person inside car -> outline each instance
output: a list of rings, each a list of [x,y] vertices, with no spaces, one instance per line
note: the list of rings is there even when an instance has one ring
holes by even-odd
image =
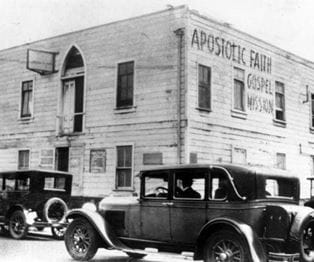
[[[192,188],[193,180],[191,177],[187,177],[182,179],[182,187],[183,187],[180,193],[180,197],[185,198],[201,198],[201,197],[200,193],[196,191]]]
[[[226,177],[223,177],[219,179],[219,187],[216,189],[214,198],[217,199],[225,199],[227,197],[228,191],[228,181]]]

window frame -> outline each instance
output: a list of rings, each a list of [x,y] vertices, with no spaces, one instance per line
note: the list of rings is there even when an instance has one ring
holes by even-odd
[[[211,67],[204,64],[198,63],[197,66],[197,82],[198,88],[197,93],[198,91],[197,109],[204,111],[211,112],[212,110],[212,69]],[[208,107],[201,105],[201,95],[200,97],[201,92],[201,88],[206,88],[206,89],[209,93],[209,97],[208,99],[209,103],[209,107]],[[200,81],[200,70],[201,68],[208,69],[209,75],[209,82],[207,83],[204,82],[204,83]]]
[[[134,180],[134,144],[132,143],[125,143],[127,144],[122,144],[116,145],[115,150],[116,159],[115,168],[115,190],[120,191],[125,191],[134,190],[134,184],[133,186]],[[119,167],[118,164],[119,161],[118,156],[118,148],[121,147],[131,147],[131,166],[129,167]],[[131,178],[130,182],[130,186],[119,186],[118,183],[118,170],[122,170],[120,169],[129,169],[131,170],[130,174]]]
[[[115,102],[115,109],[118,110],[127,110],[131,109],[135,107],[135,88],[136,72],[135,67],[136,69],[136,63],[135,59],[130,59],[123,61],[119,61],[116,66],[116,83],[115,87],[116,85],[115,91],[116,89]],[[129,106],[129,104],[121,104],[120,91],[121,90],[119,85],[120,81],[120,73],[119,75],[120,70],[120,66],[124,64],[128,64],[131,63],[133,64],[133,71],[132,73],[133,77],[132,84],[132,102]],[[126,74],[128,76],[132,74]]]
[[[234,112],[245,114],[246,112],[247,107],[246,106],[246,99],[245,101],[246,94],[245,75],[245,70],[239,67],[233,67],[232,86],[232,111],[236,111]],[[236,103],[235,94],[236,94],[235,89],[235,83],[236,81],[243,84],[243,92],[241,96],[242,97],[243,109],[244,110],[236,108],[235,107],[235,101]],[[243,79],[241,79],[237,76],[236,71],[240,71],[243,72]]]
[[[274,108],[274,120],[277,122],[285,123],[286,121],[286,97],[285,95],[286,91],[285,84],[283,82],[279,81],[275,81],[275,85]],[[276,103],[277,93],[282,95],[283,99],[283,107],[282,109],[278,107],[277,107]],[[283,119],[281,119],[277,118],[277,111],[281,111],[283,115]],[[279,92],[277,91],[277,87],[278,85],[282,85],[283,89],[283,92]]]
[[[28,120],[33,118],[34,113],[33,108],[34,110],[34,97],[35,99],[34,93],[35,87],[35,83],[34,79],[29,79],[31,80],[25,80],[21,81],[20,88],[20,98],[19,115],[19,119],[24,120]],[[30,113],[25,115],[24,113],[23,115],[24,101],[24,94],[27,92],[24,92],[23,87],[24,89],[24,84],[28,84],[26,83],[32,83],[31,93],[32,97],[31,101],[30,103],[28,98],[29,108]]]
[[[277,152],[276,155],[276,159],[275,157],[276,161],[275,168],[282,170],[286,170],[287,168],[287,157],[286,153]],[[283,167],[279,167],[279,157],[284,157],[284,160]]]
[[[311,131],[314,131],[314,93],[310,93],[310,127]]]
[[[19,149],[17,153],[17,170],[29,170],[30,168],[31,152],[29,148],[24,148],[26,149]],[[20,153],[22,152],[28,152],[28,166],[26,169],[25,167],[21,168],[20,165]]]

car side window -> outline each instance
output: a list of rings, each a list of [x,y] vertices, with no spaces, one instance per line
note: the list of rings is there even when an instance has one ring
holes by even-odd
[[[168,173],[166,172],[153,172],[151,173],[145,174],[144,179],[144,197],[153,198],[167,198],[168,196]]]
[[[5,191],[9,191],[9,192],[11,191],[15,191],[15,182],[16,182],[15,178],[6,178],[5,181],[5,185],[4,189]]]
[[[216,200],[227,200],[229,194],[231,189],[231,185],[229,180],[226,174],[222,172],[217,172],[219,173],[215,173],[211,174],[210,184],[211,186],[211,190],[210,195],[211,199]]]
[[[16,180],[17,186],[17,190],[20,191],[29,191],[30,187],[30,178],[24,177],[26,178],[19,178]]]
[[[66,182],[65,184],[66,179],[63,177],[45,177],[44,191],[45,190],[58,190],[63,191],[65,190]]]
[[[0,191],[3,191],[4,189],[4,179],[2,176],[0,179]]]
[[[205,173],[206,172],[202,171],[193,170],[193,172],[181,171],[176,172],[175,177],[175,198],[196,199],[204,199],[205,193]]]

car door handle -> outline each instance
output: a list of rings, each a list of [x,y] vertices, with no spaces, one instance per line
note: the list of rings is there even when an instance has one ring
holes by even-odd
[[[172,202],[163,202],[162,205],[165,206],[172,206],[175,204]]]

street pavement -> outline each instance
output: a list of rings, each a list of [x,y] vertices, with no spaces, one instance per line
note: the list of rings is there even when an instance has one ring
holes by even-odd
[[[15,240],[3,234],[0,235],[0,261],[3,262],[74,262],[67,252],[63,241],[54,240],[50,234],[49,229],[48,229],[43,232],[38,232],[30,233],[25,240]],[[97,262],[169,262],[187,262],[192,261],[192,258],[174,254],[150,254],[143,259],[132,259],[130,258],[122,252],[118,251],[111,251],[103,249],[99,249],[96,255],[92,261]]]

